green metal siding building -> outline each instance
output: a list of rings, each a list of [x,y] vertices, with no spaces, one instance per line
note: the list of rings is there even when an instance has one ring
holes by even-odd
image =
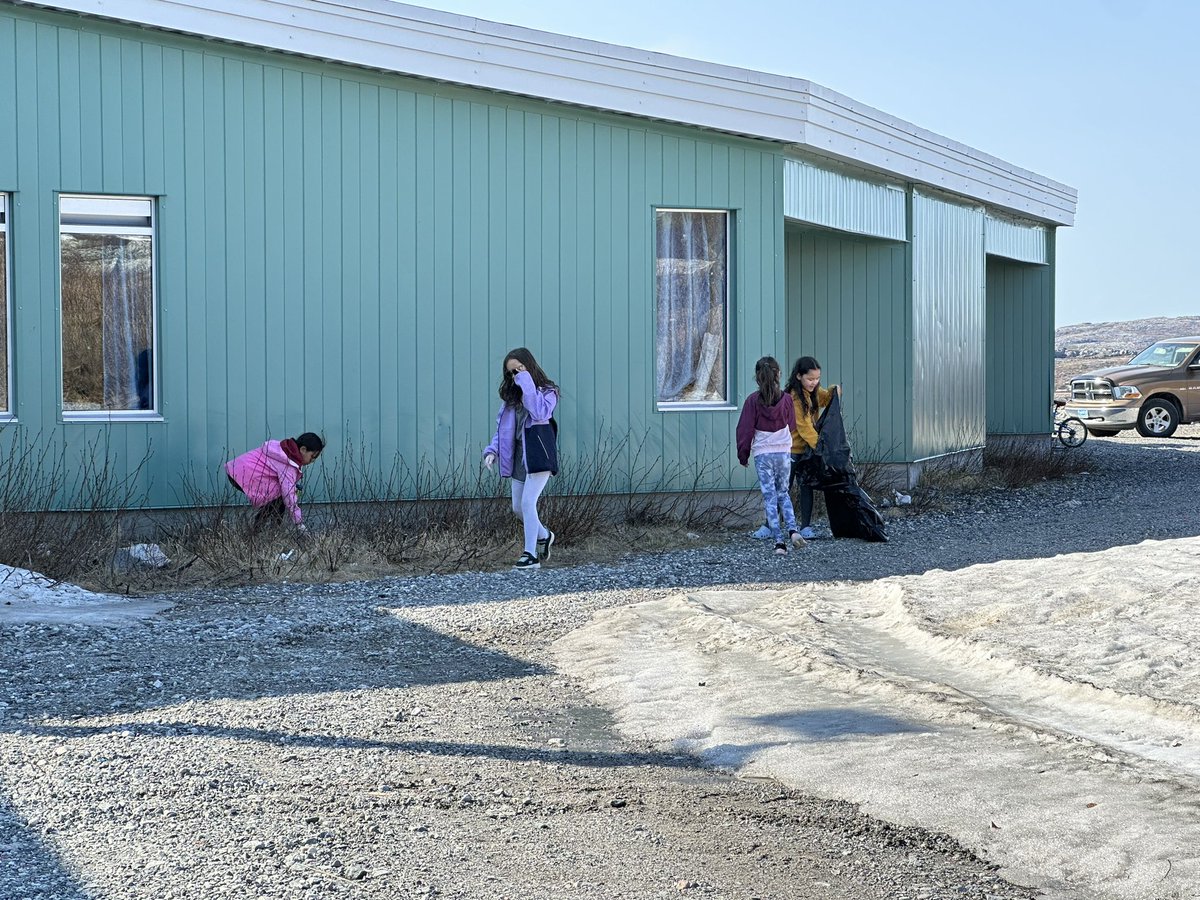
[[[349,446],[367,447],[375,460],[451,459],[478,452],[492,432],[499,362],[509,348],[528,345],[563,390],[564,451],[594,447],[602,428],[631,435],[669,463],[715,454],[727,486],[749,485],[732,452],[732,429],[759,356],[816,355],[844,392],[859,454],[905,464],[981,446],[989,433],[1035,433],[1047,429],[1052,359],[1054,227],[1073,221],[1075,192],[804,82],[534,32],[376,0],[198,3],[128,0],[116,15],[100,0],[0,3],[0,203],[0,281],[5,313],[0,353],[0,439],[78,448],[101,441],[128,472],[138,467],[152,506],[176,506],[183,472],[215,473],[227,455],[300,430],[322,430],[331,445],[326,464]]]

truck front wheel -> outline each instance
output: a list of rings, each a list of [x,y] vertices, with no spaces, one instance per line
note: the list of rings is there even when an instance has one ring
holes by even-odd
[[[1145,437],[1169,437],[1173,435],[1179,424],[1180,413],[1174,403],[1165,399],[1157,398],[1149,401],[1143,405],[1139,413],[1137,427],[1139,434]]]

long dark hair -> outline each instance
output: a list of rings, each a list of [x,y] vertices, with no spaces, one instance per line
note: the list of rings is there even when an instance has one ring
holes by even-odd
[[[508,362],[514,359],[522,364],[531,376],[537,389],[550,389],[558,393],[559,387],[547,376],[528,349],[521,347],[509,351],[504,357],[498,393],[503,402],[508,406],[515,407],[521,404],[521,390],[507,368]]]
[[[805,391],[801,380],[802,376],[813,370],[821,368],[820,364],[813,356],[802,356],[796,360],[789,377],[787,390],[795,396],[800,399],[803,412],[811,418],[815,418],[818,411],[818,395],[816,387],[811,391]]]
[[[774,406],[782,398],[782,391],[780,386],[781,366],[775,358],[768,356],[758,360],[755,367],[755,379],[759,389],[758,392],[760,400],[764,406]]]

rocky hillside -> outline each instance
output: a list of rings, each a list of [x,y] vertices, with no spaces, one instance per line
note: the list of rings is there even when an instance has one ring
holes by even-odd
[[[1072,378],[1095,369],[1122,364],[1157,340],[1188,335],[1200,335],[1200,316],[1167,318],[1160,317],[1120,322],[1087,323],[1058,327],[1055,332],[1055,391],[1064,392]]]
[[[1133,356],[1155,341],[1179,336],[1200,334],[1200,316],[1167,318],[1161,317],[1119,322],[1077,324],[1059,327],[1055,332],[1055,351],[1058,358]]]

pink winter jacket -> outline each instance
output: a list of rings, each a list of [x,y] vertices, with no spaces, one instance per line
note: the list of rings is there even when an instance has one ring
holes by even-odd
[[[225,470],[243,490],[253,506],[259,507],[281,498],[296,524],[302,523],[302,513],[298,502],[297,487],[301,473],[299,464],[287,457],[278,440],[270,440],[261,447],[243,454],[225,464]]]

